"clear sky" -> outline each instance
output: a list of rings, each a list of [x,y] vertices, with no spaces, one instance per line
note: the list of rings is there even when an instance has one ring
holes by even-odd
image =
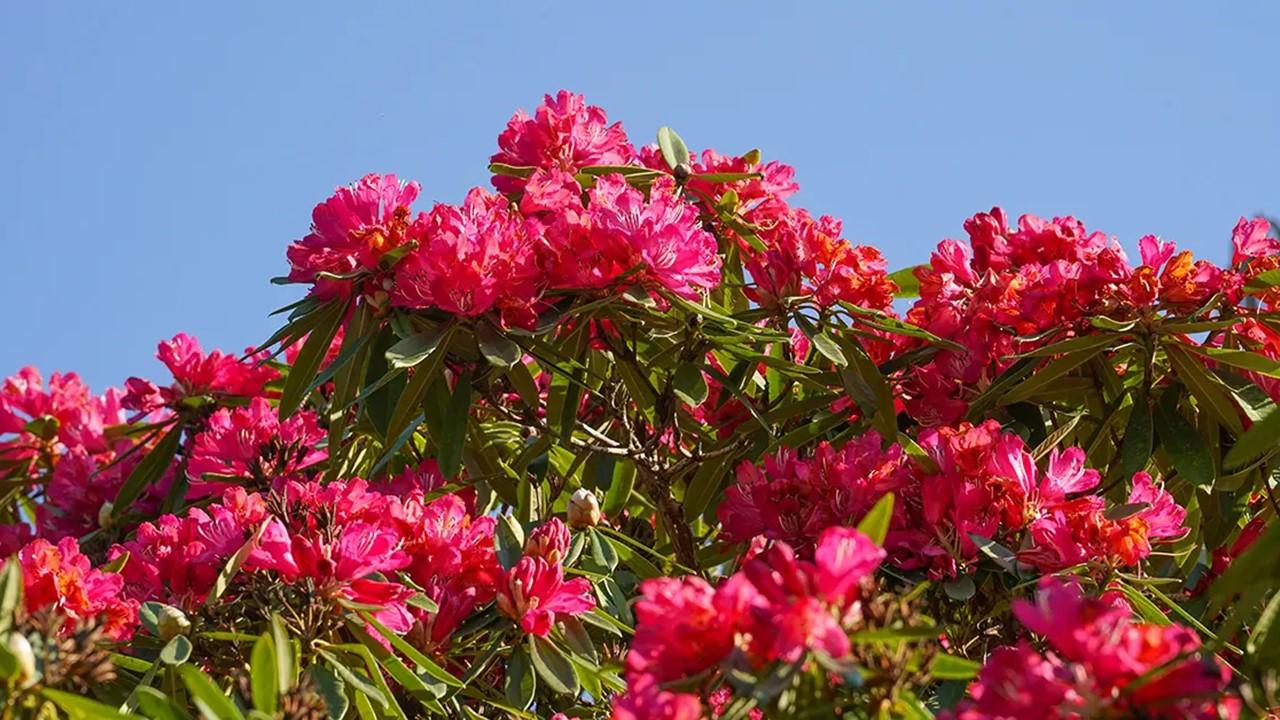
[[[265,338],[276,325],[268,312],[296,298],[298,290],[267,283],[285,270],[284,246],[306,232],[312,205],[367,171],[392,172],[422,181],[425,202],[460,200],[468,186],[487,183],[486,162],[511,111],[536,106],[544,92],[574,89],[624,123],[634,142],[650,142],[660,124],[674,126],[692,146],[737,153],[756,147],[797,167],[803,205],[844,218],[847,238],[881,246],[894,269],[923,260],[941,237],[962,237],[962,220],[997,203],[1013,214],[1074,215],[1134,248],[1139,236],[1153,232],[1219,261],[1226,259],[1230,230],[1239,215],[1280,208],[1280,2],[974,2],[738,2],[193,3],[7,2],[0,10],[0,376],[31,362],[44,370],[77,370],[98,390],[136,374],[160,374],[154,343],[184,329],[211,346],[237,350]]]

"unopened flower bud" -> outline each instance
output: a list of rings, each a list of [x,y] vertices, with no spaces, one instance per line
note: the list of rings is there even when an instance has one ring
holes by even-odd
[[[570,525],[576,529],[581,529],[598,525],[601,521],[603,516],[596,496],[590,491],[584,488],[580,488],[573,493],[568,503],[567,514]]]
[[[157,617],[157,627],[162,640],[167,641],[179,635],[185,635],[190,630],[191,624],[189,620],[183,612],[177,608],[165,605],[159,611]]]
[[[8,651],[14,656],[17,666],[15,679],[21,688],[28,688],[35,684],[38,680],[34,654],[31,644],[23,634],[15,631],[10,633],[7,644]]]
[[[109,501],[103,503],[98,512],[97,519],[100,527],[105,529],[109,527],[112,521],[113,503]]]
[[[692,174],[692,170],[688,164],[683,162],[677,164],[673,171],[673,175],[678,183],[682,183],[688,180]]]

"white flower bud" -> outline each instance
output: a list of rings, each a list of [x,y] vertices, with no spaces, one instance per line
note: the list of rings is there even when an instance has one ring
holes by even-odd
[[[35,684],[38,680],[34,654],[31,644],[23,634],[15,631],[10,633],[7,644],[8,651],[15,657],[17,664],[16,680],[20,687],[27,688]]]
[[[161,639],[167,641],[178,635],[184,635],[190,630],[191,624],[189,620],[182,611],[174,607],[165,605],[158,611],[157,624]]]
[[[592,492],[584,488],[580,488],[573,493],[568,503],[567,512],[569,523],[576,530],[599,525],[603,517],[597,498]]]
[[[112,521],[113,503],[109,501],[103,503],[98,512],[97,519],[100,527],[105,529],[109,527]]]

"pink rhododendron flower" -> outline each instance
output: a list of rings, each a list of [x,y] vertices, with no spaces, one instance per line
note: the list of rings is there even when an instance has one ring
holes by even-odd
[[[703,716],[702,703],[696,695],[666,691],[656,682],[647,676],[643,676],[634,683],[629,683],[627,692],[614,700],[611,716],[611,720],[702,720]]]
[[[278,378],[280,374],[273,368],[258,363],[266,358],[265,353],[254,354],[243,361],[217,350],[205,354],[196,338],[180,332],[170,340],[159,343],[156,357],[171,371],[174,382],[170,387],[160,388],[149,381],[139,378],[130,378],[126,385],[126,394],[122,402],[125,407],[142,412],[152,412],[166,405],[174,405],[185,398],[206,395],[224,395],[253,397],[261,395],[266,384]]]
[[[497,604],[503,614],[517,621],[526,633],[545,637],[559,617],[580,615],[593,609],[595,605],[589,580],[582,578],[564,580],[563,566],[552,564],[540,557],[524,556],[499,580]]]
[[[722,595],[718,603],[716,590],[696,575],[682,578],[656,578],[644,581],[640,587],[641,597],[635,605],[636,631],[626,658],[626,667],[629,674],[648,675],[662,682],[693,676],[719,663],[733,650],[737,619],[731,606]]]
[[[264,485],[276,477],[289,476],[325,460],[326,452],[314,446],[325,435],[318,426],[315,414],[308,411],[298,412],[281,422],[275,408],[262,398],[254,398],[246,408],[221,408],[209,418],[205,430],[196,436],[187,470],[194,485],[203,482],[225,482],[235,478]]]
[[[312,213],[312,232],[288,247],[290,268],[289,281],[313,284],[312,294],[323,299],[348,296],[356,289],[365,289],[363,284],[357,285],[349,278],[331,276],[349,276],[360,271],[371,273],[379,269],[379,261],[387,253],[410,241],[413,234],[410,206],[418,196],[421,187],[415,182],[402,183],[395,175],[368,174],[353,185],[338,188],[333,196],[316,206]]]
[[[465,316],[476,316],[498,307],[509,321],[521,325],[532,323],[531,306],[541,292],[537,284],[536,247],[541,243],[538,224],[519,217],[504,197],[476,188],[469,193],[461,206],[437,205],[422,221],[420,245],[397,265],[391,299],[394,305],[407,308],[434,308]]]
[[[631,187],[621,175],[607,175],[599,178],[590,192],[589,216],[592,240],[602,247],[618,248],[617,252],[625,252],[630,265],[643,265],[644,277],[683,297],[691,299],[718,286],[720,279],[720,259],[714,237],[699,226],[697,210],[676,196],[674,183],[665,178],[654,181],[647,201],[640,191]]]
[[[583,96],[562,90],[554,96],[547,95],[532,117],[522,110],[516,112],[498,139],[499,151],[490,158],[490,162],[520,167],[534,167],[548,170],[556,169],[572,173],[583,167],[598,165],[632,165],[635,153],[620,123],[609,124],[604,110],[596,106],[587,105]],[[495,174],[493,184],[500,192],[519,192],[525,184],[521,178]]]
[[[94,569],[74,538],[64,538],[54,545],[43,539],[35,539],[20,551],[18,557],[23,573],[25,607],[29,613],[49,608],[63,613],[72,620],[99,620],[108,637],[122,642],[132,636],[137,623],[138,602],[120,598],[124,579],[119,575]],[[75,629],[70,625],[64,625],[62,631],[67,634]]]
[[[540,557],[553,565],[560,563],[566,558],[570,544],[570,533],[568,527],[558,518],[553,518],[534,529],[525,541],[524,555]]]
[[[39,372],[29,365],[0,383],[0,460],[16,460],[33,459],[43,450],[58,452],[65,449],[80,449],[90,453],[104,452],[110,448],[103,434],[106,426],[124,422],[118,391],[110,390],[101,397],[93,396],[75,373],[54,373],[46,386]]]

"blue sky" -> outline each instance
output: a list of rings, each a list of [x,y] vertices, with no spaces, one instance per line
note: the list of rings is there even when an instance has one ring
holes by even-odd
[[[76,370],[98,390],[136,374],[160,374],[154,343],[184,329],[211,347],[238,349],[265,338],[276,325],[267,315],[299,292],[267,283],[285,270],[284,246],[306,232],[312,205],[367,171],[393,172],[422,181],[425,202],[460,200],[469,186],[487,183],[486,162],[510,113],[562,87],[582,92],[622,122],[634,141],[648,143],[663,123],[676,127],[692,147],[741,152],[754,147],[798,167],[802,205],[844,218],[849,239],[881,246],[894,269],[921,261],[943,236],[961,237],[964,218],[999,203],[1011,213],[1073,214],[1134,248],[1137,237],[1152,232],[1222,261],[1239,215],[1280,209],[1280,3],[1259,2],[902,3],[594,3],[437,3],[5,3],[0,11],[0,306],[5,314],[0,376],[31,362],[45,371]]]

